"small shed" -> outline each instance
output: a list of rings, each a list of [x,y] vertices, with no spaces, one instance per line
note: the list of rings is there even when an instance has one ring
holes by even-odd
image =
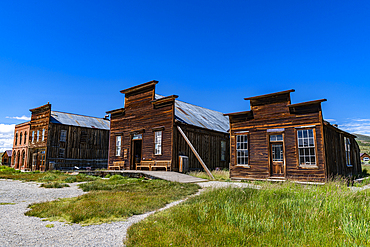
[[[370,155],[369,155],[366,153],[361,153],[360,156],[362,162],[369,162],[370,160]]]
[[[2,160],[1,165],[10,166],[11,164],[12,150],[7,150],[3,153],[2,158]]]

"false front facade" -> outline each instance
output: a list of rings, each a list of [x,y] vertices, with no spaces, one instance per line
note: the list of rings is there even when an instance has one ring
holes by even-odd
[[[326,99],[295,104],[291,104],[290,95],[295,90],[290,90],[271,94],[247,98],[244,100],[250,100],[250,111],[226,114],[230,121],[231,151],[230,176],[234,179],[283,179],[290,178],[298,180],[322,181],[336,175],[348,176],[358,174],[361,170],[359,148],[355,140],[355,136],[337,128],[324,121],[322,115],[321,104]]]
[[[167,170],[182,171],[187,170],[183,166],[183,158],[188,160],[189,169],[203,169],[202,162],[210,169],[227,168],[229,163],[229,151],[228,118],[221,113],[177,100],[178,96],[174,95],[164,97],[155,93],[155,88],[158,81],[151,81],[120,91],[125,95],[124,108],[118,109],[106,112],[111,115],[110,134],[109,166],[132,170],[139,169],[147,169],[151,170],[162,168]]]

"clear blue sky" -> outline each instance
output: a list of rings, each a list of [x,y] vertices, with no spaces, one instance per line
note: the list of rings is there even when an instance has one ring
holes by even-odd
[[[351,132],[370,134],[370,114],[368,110],[370,87],[370,8],[370,1],[266,1],[260,0],[238,1],[46,1],[0,1],[0,83],[1,87],[0,134],[0,151],[9,147],[9,140],[12,134],[11,127],[24,121],[15,117],[30,116],[29,109],[51,102],[53,110],[103,117],[106,111],[123,107],[123,96],[120,90],[152,80],[159,80],[156,92],[165,95],[178,94],[180,100],[227,113],[249,110],[249,103],[242,98],[289,89],[297,90],[291,95],[293,103],[325,98],[329,100],[323,104],[324,118]]]

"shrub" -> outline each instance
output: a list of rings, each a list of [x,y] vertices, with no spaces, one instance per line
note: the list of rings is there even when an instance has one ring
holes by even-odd
[[[58,188],[69,187],[69,185],[64,183],[56,182],[52,182],[50,183],[42,184],[41,187],[50,188]]]
[[[72,183],[77,182],[77,178],[74,176],[70,176],[68,177],[63,181],[67,183]]]

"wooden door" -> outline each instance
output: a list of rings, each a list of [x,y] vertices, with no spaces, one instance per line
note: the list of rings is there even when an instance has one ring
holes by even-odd
[[[270,143],[270,148],[271,166],[271,170],[272,176],[284,176],[284,150],[283,143],[281,142],[272,142],[274,143]]]
[[[129,169],[135,170],[136,168],[136,164],[141,162],[142,156],[142,140],[138,139],[139,140],[132,140],[132,144],[131,161],[131,168]]]

